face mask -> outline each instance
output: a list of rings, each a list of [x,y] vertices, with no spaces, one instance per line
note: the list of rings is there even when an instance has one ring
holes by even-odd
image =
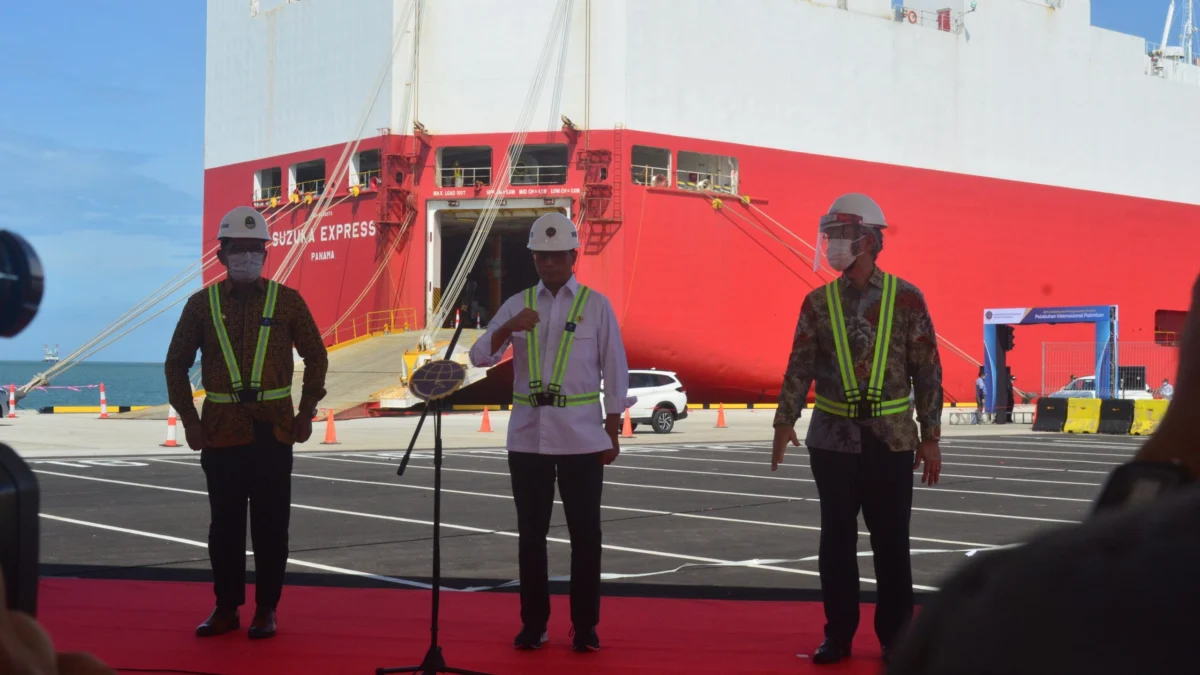
[[[852,250],[854,241],[843,239],[828,241],[826,251],[826,258],[831,268],[837,271],[843,271],[852,265],[856,257]]]
[[[227,255],[229,277],[235,281],[243,283],[254,282],[260,278],[265,259],[265,252],[246,252]]]

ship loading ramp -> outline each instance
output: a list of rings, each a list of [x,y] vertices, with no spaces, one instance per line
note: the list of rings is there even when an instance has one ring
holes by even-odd
[[[421,405],[422,401],[411,394],[407,386],[407,377],[427,361],[444,358],[453,332],[440,332],[446,339],[438,339],[431,350],[418,350],[422,331],[382,332],[350,340],[329,348],[329,365],[325,382],[326,396],[317,404],[322,418],[332,410],[336,419],[349,419],[409,410]],[[464,388],[485,378],[490,368],[475,367],[469,363],[468,352],[472,345],[483,333],[482,329],[464,327],[451,359],[464,365],[467,371]],[[111,413],[112,417],[127,419],[168,419],[169,405],[159,405],[144,409],[121,413]],[[292,387],[292,398],[297,404],[300,400],[304,371],[303,361],[297,357]],[[201,389],[197,393],[196,406],[202,403],[204,393]]]

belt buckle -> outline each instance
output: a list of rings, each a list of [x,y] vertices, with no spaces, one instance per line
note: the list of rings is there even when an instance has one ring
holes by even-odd
[[[234,396],[239,403],[248,403],[259,402],[262,389],[244,388],[237,391]]]
[[[872,416],[872,402],[868,399],[864,397],[858,403],[856,407],[856,420],[869,420]]]
[[[566,407],[567,403],[567,398],[565,395],[557,394],[553,396],[553,405],[556,407],[562,408]]]
[[[533,394],[531,398],[533,403],[533,407],[553,406],[553,398],[549,393],[540,392],[542,393]]]

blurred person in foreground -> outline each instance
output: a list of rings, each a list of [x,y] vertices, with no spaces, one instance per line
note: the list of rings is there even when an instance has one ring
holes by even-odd
[[[881,208],[866,195],[853,193],[839,197],[820,220],[818,258],[823,247],[829,266],[842,276],[808,293],[802,304],[775,419],[772,472],[782,463],[788,442],[800,445],[794,428],[814,380],[817,400],[805,441],[820,502],[819,574],[826,618],[825,639],[813,655],[814,664],[833,664],[848,656],[859,621],[858,515],[861,510],[869,534],[879,593],[874,625],[885,662],[914,609],[910,547],[910,525],[914,470],[924,462],[923,482],[934,486],[940,478],[940,420],[943,402],[942,371],[933,323],[921,291],[914,285],[878,268],[886,222]]]
[[[61,652],[57,651],[48,633],[37,620],[27,614],[0,605],[0,675],[117,675],[114,671],[90,654],[78,652]],[[0,598],[6,597],[3,576],[0,572]]]
[[[240,628],[239,608],[245,602],[246,524],[248,504],[256,575],[256,611],[247,635],[252,639],[270,638],[276,633],[276,609],[281,596],[288,554],[293,444],[309,440],[318,401],[325,396],[324,382],[328,364],[327,352],[310,311],[299,292],[262,276],[270,238],[264,217],[253,207],[237,207],[223,217],[217,235],[220,245],[217,255],[229,276],[192,295],[186,303],[170,344],[165,367],[169,401],[179,414],[189,448],[201,451],[201,466],[205,474],[211,514],[208,543],[217,606],[195,632],[200,638],[218,635]],[[196,412],[188,373],[199,349],[202,353],[203,416]],[[293,408],[292,391],[294,371],[293,349],[304,361],[303,386],[297,411]]]
[[[931,601],[918,613],[906,638],[897,646],[888,675],[1019,675],[1029,673],[1060,675],[1177,675],[1200,672],[1200,657],[1194,647],[1200,626],[1200,485],[1194,481],[1200,477],[1200,278],[1196,279],[1184,329],[1174,396],[1156,432],[1135,452],[1134,461],[1117,467],[1104,484],[1092,513],[1079,525],[1051,528],[1018,547],[980,553],[947,580]]]

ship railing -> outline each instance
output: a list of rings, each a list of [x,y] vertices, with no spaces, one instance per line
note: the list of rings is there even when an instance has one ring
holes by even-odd
[[[510,170],[510,185],[560,185],[566,182],[567,171],[568,167],[564,165],[541,165],[531,166],[519,164]]]
[[[254,190],[254,201],[267,201],[271,199],[280,197],[282,193],[282,186],[271,186]]]
[[[294,188],[302,195],[307,194],[314,193],[318,194],[324,191],[325,187],[325,179],[318,179],[314,180],[297,183]]]
[[[1145,74],[1170,80],[1194,84],[1200,84],[1200,55],[1193,55],[1192,63],[1186,63],[1186,53],[1180,47],[1168,48],[1165,53],[1160,44],[1147,41],[1146,45],[1145,68]]]
[[[912,25],[935,28],[944,32],[957,33],[961,32],[963,28],[963,12],[954,13],[951,9],[929,10],[912,8],[897,4],[893,4],[894,20]]]
[[[736,194],[736,176],[732,174],[698,172],[681,169],[676,171],[676,184],[679,189],[694,191],[701,190],[719,193]]]
[[[442,167],[440,171],[440,187],[469,187],[477,184],[490,185],[491,177],[491,167]]]
[[[633,183],[640,185],[652,185],[656,187],[668,187],[670,172],[669,168],[646,165],[631,165]]]
[[[413,330],[417,329],[417,314],[414,308],[403,307],[391,309],[371,311],[359,316],[346,319],[325,332],[326,344],[331,346],[368,336]]]
[[[350,183],[352,186],[357,185],[365,188],[371,186],[371,178],[378,178],[381,174],[379,169],[372,170],[364,171],[351,176]]]

